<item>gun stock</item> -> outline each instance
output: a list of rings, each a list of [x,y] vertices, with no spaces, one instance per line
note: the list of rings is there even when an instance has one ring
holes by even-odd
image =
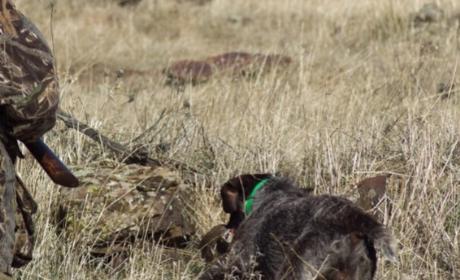
[[[79,181],[71,172],[66,166],[43,141],[40,139],[35,142],[28,143],[24,143],[27,148],[42,167],[54,183],[67,187],[74,188],[79,186]]]

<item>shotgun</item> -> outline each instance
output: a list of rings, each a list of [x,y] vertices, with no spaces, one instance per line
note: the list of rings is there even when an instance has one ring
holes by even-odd
[[[36,140],[38,141],[32,142],[24,143],[27,148],[34,157],[42,167],[54,183],[70,188],[74,188],[79,186],[79,181],[71,172],[66,166],[54,153],[41,139]]]

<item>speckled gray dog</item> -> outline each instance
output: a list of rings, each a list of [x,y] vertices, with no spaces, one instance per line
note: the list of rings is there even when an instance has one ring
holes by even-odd
[[[242,175],[232,179],[222,186],[223,203],[227,212],[233,210],[241,212],[248,200],[253,199],[252,211],[248,213],[239,213],[238,216],[244,216],[240,223],[230,222],[228,227],[236,232],[230,252],[215,262],[201,275],[201,279],[323,279],[333,280],[358,279],[362,280],[373,279],[376,271],[377,255],[376,251],[381,251],[385,257],[394,261],[396,257],[395,243],[391,234],[386,228],[347,199],[328,195],[314,196],[304,189],[297,188],[288,178],[269,177],[265,174],[260,174],[264,176],[250,175]],[[228,199],[235,199],[233,204],[239,207],[227,207],[233,203]]]

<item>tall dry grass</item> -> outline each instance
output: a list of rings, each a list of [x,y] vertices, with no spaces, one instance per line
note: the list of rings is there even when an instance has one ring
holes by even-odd
[[[62,107],[117,140],[126,143],[157,121],[162,111],[167,112],[156,129],[141,141],[156,155],[156,144],[167,143],[172,146],[165,156],[183,161],[206,174],[206,180],[199,176],[191,193],[196,200],[189,210],[198,227],[198,236],[225,218],[219,206],[217,186],[234,174],[245,172],[278,172],[292,177],[305,186],[314,187],[316,193],[328,193],[353,197],[352,185],[364,177],[385,172],[394,174],[396,179],[389,187],[389,204],[393,210],[385,216],[385,222],[393,231],[401,246],[399,263],[395,265],[379,264],[378,279],[460,279],[460,150],[459,143],[460,121],[458,91],[444,99],[437,91],[438,83],[444,83],[450,87],[458,82],[459,28],[454,16],[460,7],[457,1],[436,1],[446,12],[446,20],[417,27],[411,26],[411,15],[427,1],[337,1],[300,0],[280,1],[215,0],[204,6],[167,0],[145,0],[136,8],[120,8],[111,1],[67,0],[55,1],[53,18],[48,0],[17,1],[17,5],[38,24],[53,45],[57,58],[62,91]],[[58,190],[29,158],[19,164],[19,169],[41,206],[37,219],[38,239],[34,262],[18,273],[20,279],[194,279],[204,265],[193,246],[179,253],[153,245],[134,252],[123,272],[113,276],[102,264],[92,263],[87,252],[55,235],[51,219],[51,207]],[[198,58],[233,50],[282,53],[290,56],[296,61],[293,68],[282,74],[274,73],[249,79],[215,78],[211,82],[179,91],[165,87],[161,69],[172,61],[185,58]],[[70,166],[84,166],[90,162],[111,157],[110,153],[101,150],[82,136],[59,125],[45,138]],[[124,69],[125,76],[116,79],[118,69]]]

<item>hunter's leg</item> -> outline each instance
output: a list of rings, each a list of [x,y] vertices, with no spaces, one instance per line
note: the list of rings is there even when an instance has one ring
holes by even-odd
[[[0,161],[1,165],[0,170],[0,280],[4,275],[12,275],[11,267],[14,253],[15,235],[15,215],[16,211],[15,184],[15,172],[13,163],[7,153],[4,145],[0,141]],[[1,273],[5,274],[1,275]]]

